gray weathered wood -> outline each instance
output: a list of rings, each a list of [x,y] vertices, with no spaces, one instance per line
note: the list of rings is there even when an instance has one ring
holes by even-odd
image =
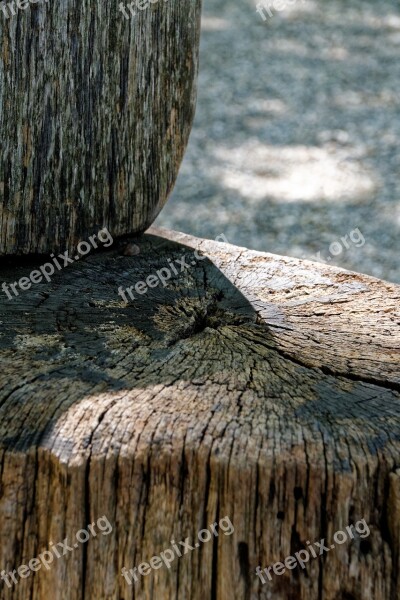
[[[212,600],[393,600],[400,596],[400,286],[332,267],[252,251],[155,229],[132,246],[111,249],[79,261],[55,275],[51,283],[40,284],[10,301],[2,299],[0,311],[0,567],[8,572],[47,549],[51,541],[72,540],[76,531],[106,514],[113,527],[112,535],[93,538],[85,545],[9,589],[3,584],[1,600]],[[171,540],[195,539],[198,531],[228,515],[236,531],[230,536],[222,535],[164,568],[152,571],[130,588],[121,575],[122,566],[133,568],[171,546]],[[364,518],[372,533],[364,540],[359,536],[296,569],[262,585],[254,572],[257,566],[266,567],[323,538],[330,544],[334,533]],[[117,293],[119,285],[126,289],[183,256],[189,268],[126,304]],[[41,264],[37,261],[0,265],[0,280],[14,281]],[[196,247],[208,258],[200,260],[192,254]]]
[[[127,20],[119,9],[119,3],[96,0],[39,0],[35,5],[26,1],[27,7],[8,17],[0,11],[0,254],[45,253],[73,248],[79,241],[107,226],[114,236],[143,231],[151,224],[164,204],[173,187],[190,132],[195,105],[200,20],[200,0],[153,0],[145,10],[136,9],[135,17]]]

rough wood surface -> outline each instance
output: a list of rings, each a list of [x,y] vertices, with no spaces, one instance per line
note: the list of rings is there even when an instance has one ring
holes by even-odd
[[[155,229],[136,242],[141,253],[128,257],[116,246],[60,271],[49,284],[41,284],[12,300],[2,300],[0,313],[1,329],[0,420],[1,426],[0,567],[8,572],[48,549],[51,541],[73,540],[75,532],[105,514],[114,528],[110,535],[97,537],[10,588],[3,584],[1,598],[5,600],[146,600],[254,600],[394,600],[400,596],[400,286],[328,266],[261,253]],[[130,587],[121,574],[122,567],[135,567],[171,546],[171,540],[195,539],[199,530],[227,515],[235,528],[231,536],[221,535],[163,568],[153,570]],[[364,518],[372,533],[365,540],[358,537],[313,560],[262,585],[255,572],[323,538],[330,542],[334,533]],[[117,293],[118,287],[132,286],[183,255],[190,268],[126,304]],[[1,262],[1,280],[14,281],[38,265]],[[205,258],[192,260],[196,247]]]
[[[188,138],[194,112],[198,63],[200,0],[154,0],[128,20],[119,9],[120,2],[61,0],[18,0],[25,8],[0,14],[0,254],[48,253],[71,248],[106,225],[114,235],[142,232],[153,222],[173,187]],[[147,0],[139,0],[144,7]]]

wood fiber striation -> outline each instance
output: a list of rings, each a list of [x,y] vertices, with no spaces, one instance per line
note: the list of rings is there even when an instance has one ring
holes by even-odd
[[[118,8],[119,2],[52,1],[33,4],[8,19],[0,15],[0,254],[48,253],[73,249],[80,242],[106,226],[114,236],[142,232],[153,222],[172,190],[189,136],[195,109],[200,21],[200,0],[160,0],[137,12],[135,18],[126,20]]]

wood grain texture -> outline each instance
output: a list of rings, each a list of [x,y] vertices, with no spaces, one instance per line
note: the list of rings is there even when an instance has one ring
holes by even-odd
[[[41,0],[7,19],[0,11],[0,254],[48,253],[72,248],[106,225],[114,236],[144,231],[155,219],[172,190],[189,136],[195,107],[200,19],[200,0],[159,0],[127,20],[118,9],[119,3],[83,0]]]
[[[51,281],[1,304],[0,443],[0,568],[10,571],[68,536],[105,514],[114,528],[110,536],[99,536],[9,589],[4,584],[0,595],[3,600],[205,600],[394,600],[400,596],[400,286],[319,264],[255,252],[233,246],[154,229],[136,241],[141,254],[126,257],[118,246],[87,258],[59,272]],[[199,530],[227,515],[236,529],[231,536],[220,536],[166,567],[153,571],[130,588],[121,575],[122,567],[133,568],[171,546],[171,540],[195,539]],[[328,553],[261,586],[254,568],[266,567],[323,538],[330,542],[334,533],[362,519],[370,526],[371,536],[340,545]],[[126,304],[116,291],[132,285],[183,256],[190,268]],[[3,261],[0,266],[1,281],[15,281],[40,263]],[[205,259],[192,260],[196,247]]]

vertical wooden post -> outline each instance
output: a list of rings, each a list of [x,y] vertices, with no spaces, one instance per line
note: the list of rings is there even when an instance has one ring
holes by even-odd
[[[195,104],[201,0],[158,0],[134,6],[134,16],[127,7],[127,2],[106,2],[98,0],[32,0],[14,5],[13,12],[4,5],[0,16],[0,254],[43,253],[73,248],[76,243],[105,226],[116,235],[143,231],[152,223],[171,192],[190,132]]]

